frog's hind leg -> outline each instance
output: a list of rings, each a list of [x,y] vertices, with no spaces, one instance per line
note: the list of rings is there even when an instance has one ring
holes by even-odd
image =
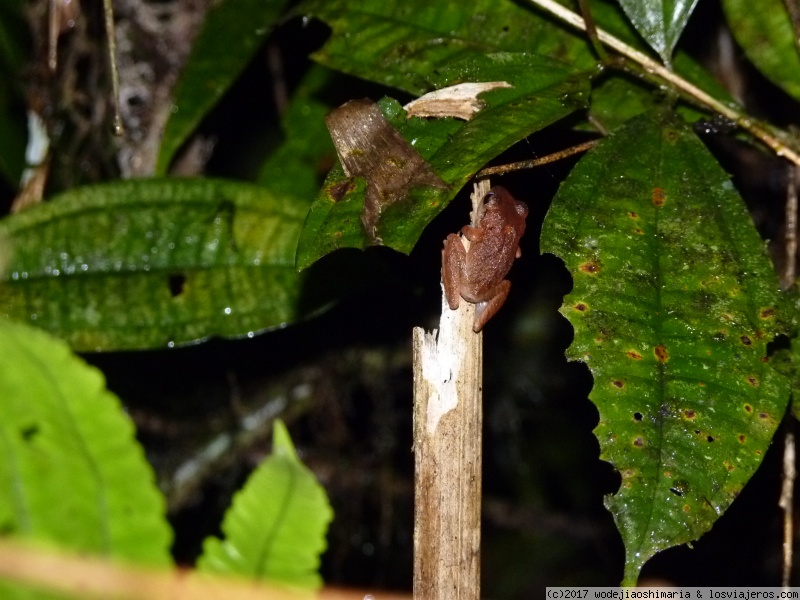
[[[505,301],[509,293],[511,285],[510,280],[503,280],[489,292],[490,296],[489,300],[477,303],[475,317],[473,324],[473,331],[476,333],[480,332],[483,327],[491,317],[495,315]]]

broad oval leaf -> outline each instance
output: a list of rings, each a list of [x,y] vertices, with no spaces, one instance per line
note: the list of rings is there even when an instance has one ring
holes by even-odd
[[[331,68],[418,95],[436,89],[435,76],[440,68],[474,55],[500,52],[529,53],[552,58],[571,64],[577,69],[592,69],[596,61],[583,37],[568,28],[555,25],[535,9],[509,1],[477,0],[470,3],[468,11],[459,3],[419,0],[366,0],[356,3],[345,0],[308,0],[300,5],[297,11],[323,20],[332,28],[333,34],[324,47],[312,55],[315,60]]]
[[[34,328],[0,318],[0,415],[0,528],[4,533],[32,540],[54,543],[63,549],[156,566],[168,566],[171,562],[169,551],[171,532],[165,518],[165,503],[154,482],[154,475],[135,439],[133,426],[116,397],[105,389],[103,375],[72,354],[66,344]]]
[[[243,576],[298,588],[318,589],[323,584],[318,572],[320,555],[325,549],[325,535],[333,514],[324,491],[312,473],[300,462],[284,424],[277,419],[274,426],[273,453],[252,473],[243,489],[234,496],[233,504],[224,517],[222,528],[225,540],[212,537],[205,539],[203,553],[198,563],[198,569],[203,572]]]
[[[637,30],[657,53],[667,65],[671,65],[673,50],[695,7],[697,0],[618,0],[621,6]]]
[[[262,187],[232,181],[167,179],[124,181],[72,190],[51,201],[0,221],[0,237],[7,237],[12,250],[4,281],[0,281],[0,315],[29,322],[58,334],[78,350],[101,350],[158,347],[193,342],[213,335],[238,336],[281,326],[299,317],[297,306],[303,280],[294,270],[294,257],[299,233],[308,204],[276,195]]]
[[[384,244],[402,252],[409,252],[428,223],[439,213],[481,166],[521,139],[586,105],[588,98],[588,79],[557,61],[522,53],[500,53],[488,55],[472,55],[461,61],[442,67],[436,77],[437,85],[443,87],[469,81],[506,81],[514,87],[493,90],[480,95],[487,105],[472,120],[465,122],[450,118],[432,120],[416,117],[406,120],[406,113],[395,100],[385,99],[378,103],[387,119],[430,165],[448,187],[420,186],[412,189],[403,201],[395,203],[383,212],[376,232]],[[368,243],[359,216],[364,204],[365,181],[359,179],[349,180],[338,164],[330,173],[305,223],[298,248],[297,265],[302,269],[333,250],[343,247],[365,248]]]
[[[542,250],[561,256],[572,274],[575,283],[561,310],[574,326],[575,336],[567,356],[585,362],[595,378],[590,398],[597,405],[601,418],[595,432],[601,446],[601,458],[612,463],[621,473],[622,483],[618,493],[606,499],[626,546],[625,584],[633,585],[643,564],[658,551],[699,538],[728,507],[760,464],[788,402],[788,382],[767,363],[766,347],[777,332],[778,288],[774,272],[742,201],[726,175],[695,136],[673,114],[658,111],[635,118],[580,161],[561,188],[546,219],[542,234]]]
[[[246,67],[277,20],[287,2],[286,0],[225,0],[212,4],[202,28],[193,44],[192,50],[175,89],[170,116],[164,130],[155,169],[156,176],[166,174],[174,155],[185,142],[208,112],[213,108],[234,81]]]
[[[795,32],[783,0],[761,0],[755,8],[752,2],[744,0],[723,0],[723,7],[734,36],[749,59],[765,76],[796,99],[800,100],[800,55],[795,37]]]

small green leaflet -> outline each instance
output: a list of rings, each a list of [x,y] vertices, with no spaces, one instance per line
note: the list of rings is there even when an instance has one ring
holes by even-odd
[[[638,31],[650,45],[659,54],[666,65],[671,65],[673,50],[698,0],[618,0],[626,14]]]
[[[233,504],[226,514],[222,526],[225,537],[224,541],[212,536],[206,539],[203,553],[197,568],[202,572],[243,576],[302,589],[317,589],[323,584],[318,572],[320,554],[326,549],[325,534],[333,514],[324,491],[312,473],[300,462],[285,426],[281,421],[276,421],[274,427],[273,453],[252,473],[244,487],[234,498]]]
[[[766,347],[778,331],[778,284],[768,257],[743,203],[726,174],[686,125],[668,110],[657,110],[631,120],[581,160],[562,186],[544,223],[541,248],[564,259],[575,283],[561,310],[574,326],[576,336],[566,355],[587,364],[595,380],[590,399],[597,405],[601,418],[595,432],[601,446],[601,458],[612,463],[622,475],[621,488],[605,502],[615,519],[626,546],[625,585],[634,585],[643,564],[658,551],[697,539],[713,525],[757,469],[784,414],[789,395],[787,378],[777,374],[766,359]]]

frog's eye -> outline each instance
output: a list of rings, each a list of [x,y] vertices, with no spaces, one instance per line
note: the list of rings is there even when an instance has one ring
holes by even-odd
[[[496,197],[496,195],[494,191],[490,191],[485,195],[483,200],[484,204],[487,204]]]

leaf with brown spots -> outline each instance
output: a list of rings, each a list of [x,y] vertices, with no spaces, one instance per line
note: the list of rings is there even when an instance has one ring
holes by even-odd
[[[729,179],[686,125],[666,112],[656,112],[633,119],[580,161],[560,190],[543,226],[541,248],[562,257],[575,282],[561,310],[576,329],[567,357],[586,362],[596,381],[590,399],[597,405],[601,418],[595,432],[601,446],[601,458],[612,463],[622,474],[622,484],[617,494],[606,499],[626,545],[625,585],[634,584],[644,562],[661,550],[697,539],[713,525],[756,470],[782,416],[788,399],[788,382],[762,359],[780,323],[778,285],[762,244],[743,203]],[[584,313],[572,310],[577,301],[592,308]],[[605,332],[601,347],[595,342],[601,330]],[[641,233],[631,230],[632,214]],[[587,269],[585,265],[602,265],[601,269]]]

